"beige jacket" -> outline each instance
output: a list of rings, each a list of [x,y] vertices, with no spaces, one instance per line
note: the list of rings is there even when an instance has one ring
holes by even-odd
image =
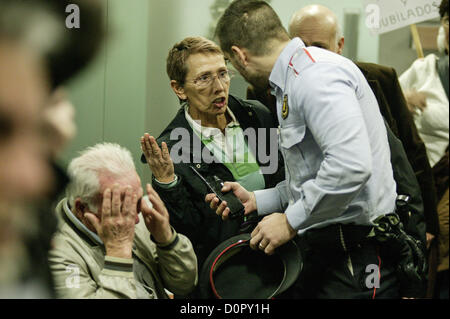
[[[197,282],[197,260],[191,243],[188,238],[173,231],[174,235],[170,243],[163,247],[154,243],[140,214],[140,222],[136,225],[133,252],[133,259],[125,259],[106,256],[103,244],[99,238],[85,227],[71,212],[67,204],[67,200],[63,199],[57,206],[56,211],[59,221],[58,229],[52,243],[53,247],[49,255],[49,262],[54,280],[56,293],[58,298],[167,298],[166,289],[175,294],[186,295],[193,289]],[[149,287],[136,279],[137,275],[136,268],[141,268],[140,273],[145,273],[146,278],[151,278]],[[141,267],[135,265],[139,259]]]

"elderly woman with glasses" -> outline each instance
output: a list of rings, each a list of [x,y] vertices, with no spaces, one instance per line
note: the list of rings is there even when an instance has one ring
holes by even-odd
[[[205,195],[211,192],[204,181],[217,177],[224,181],[236,181],[253,190],[268,188],[283,180],[284,176],[284,168],[278,153],[276,129],[272,116],[265,106],[256,101],[245,101],[229,94],[231,72],[228,68],[222,50],[213,42],[201,37],[189,37],[177,44],[170,50],[167,60],[167,71],[172,89],[179,99],[182,107],[157,140],[146,133],[141,139],[142,161],[148,163],[153,175],[153,185],[171,212],[171,223],[177,231],[187,235],[193,243],[199,262],[199,270],[209,254],[218,244],[241,231],[249,231],[253,220],[252,215],[241,216],[236,219],[224,222],[205,201]]]

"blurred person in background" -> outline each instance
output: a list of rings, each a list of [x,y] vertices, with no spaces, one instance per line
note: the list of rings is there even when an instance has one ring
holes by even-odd
[[[438,203],[438,212],[440,227],[438,240],[434,242],[437,253],[437,263],[429,265],[437,270],[436,287],[429,287],[428,295],[437,297],[448,298],[449,280],[448,276],[449,262],[449,132],[449,37],[449,18],[448,13],[449,7],[448,0],[443,0],[439,7],[440,18],[444,36],[438,36],[438,47],[443,49],[441,56],[430,54],[423,58],[416,60],[399,78],[400,82],[419,133],[426,147],[429,162],[433,172]]]
[[[40,284],[33,281],[29,283],[27,269],[32,266],[26,264],[27,256],[27,248],[23,241],[23,235],[36,232],[35,223],[37,217],[28,213],[26,205],[27,202],[45,195],[50,189],[53,183],[52,172],[45,153],[45,142],[39,134],[42,109],[50,89],[48,84],[45,70],[41,61],[19,44],[4,37],[0,27],[0,169],[0,297],[38,296],[43,295],[48,297],[48,292],[40,289]],[[18,286],[18,281],[28,282],[21,290]],[[0,6],[0,22],[4,12]]]
[[[87,65],[99,48],[103,32],[102,9],[100,2],[83,0],[70,1],[25,1],[1,0],[0,6],[0,202],[0,298],[43,298],[54,297],[47,258],[51,238],[56,227],[56,218],[48,210],[68,181],[65,173],[56,163],[57,156],[76,131],[73,122],[73,107],[62,94],[61,86]],[[71,3],[77,4],[84,15],[82,29],[70,29],[66,27],[66,7]]]

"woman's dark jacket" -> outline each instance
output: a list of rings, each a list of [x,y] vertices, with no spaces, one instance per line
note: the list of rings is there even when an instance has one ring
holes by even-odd
[[[180,141],[181,137],[175,140],[170,139],[171,132],[177,128],[183,128],[188,131],[191,139],[190,146],[189,163],[174,163],[175,173],[178,177],[177,185],[167,189],[163,188],[153,179],[153,186],[164,202],[169,212],[171,225],[179,232],[187,236],[191,241],[197,255],[199,270],[211,251],[223,241],[239,233],[244,220],[240,218],[233,220],[222,221],[209,206],[205,201],[206,194],[210,193],[201,178],[193,171],[192,166],[204,177],[215,175],[224,181],[234,181],[233,175],[226,166],[215,161],[211,164],[206,163],[193,152],[193,145],[201,145],[202,154],[205,147],[193,131],[186,119],[184,110],[182,107],[175,117],[158,138],[157,141],[160,146],[163,141],[167,143],[169,151]],[[272,116],[267,108],[257,101],[243,100],[230,95],[228,105],[244,131],[248,128],[254,128],[257,133],[259,128],[263,128],[266,133],[264,143],[268,154],[269,150],[269,128],[276,128]],[[264,175],[266,189],[274,186],[284,179],[284,167],[282,157],[278,152],[278,145],[276,148],[278,170],[273,174]],[[147,162],[143,155],[140,161]],[[276,134],[273,143],[277,144]],[[261,141],[257,141],[259,146]],[[261,164],[257,157],[257,162]]]

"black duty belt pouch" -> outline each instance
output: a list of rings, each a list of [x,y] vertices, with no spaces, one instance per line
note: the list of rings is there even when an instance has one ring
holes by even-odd
[[[403,297],[423,297],[426,285],[427,267],[427,261],[424,255],[423,250],[422,243],[404,232],[403,226],[398,215],[394,213],[379,217],[374,222],[376,225],[369,236],[378,242],[381,248],[380,252],[383,256],[388,258],[393,261],[397,268],[396,272],[400,283],[400,292]]]

